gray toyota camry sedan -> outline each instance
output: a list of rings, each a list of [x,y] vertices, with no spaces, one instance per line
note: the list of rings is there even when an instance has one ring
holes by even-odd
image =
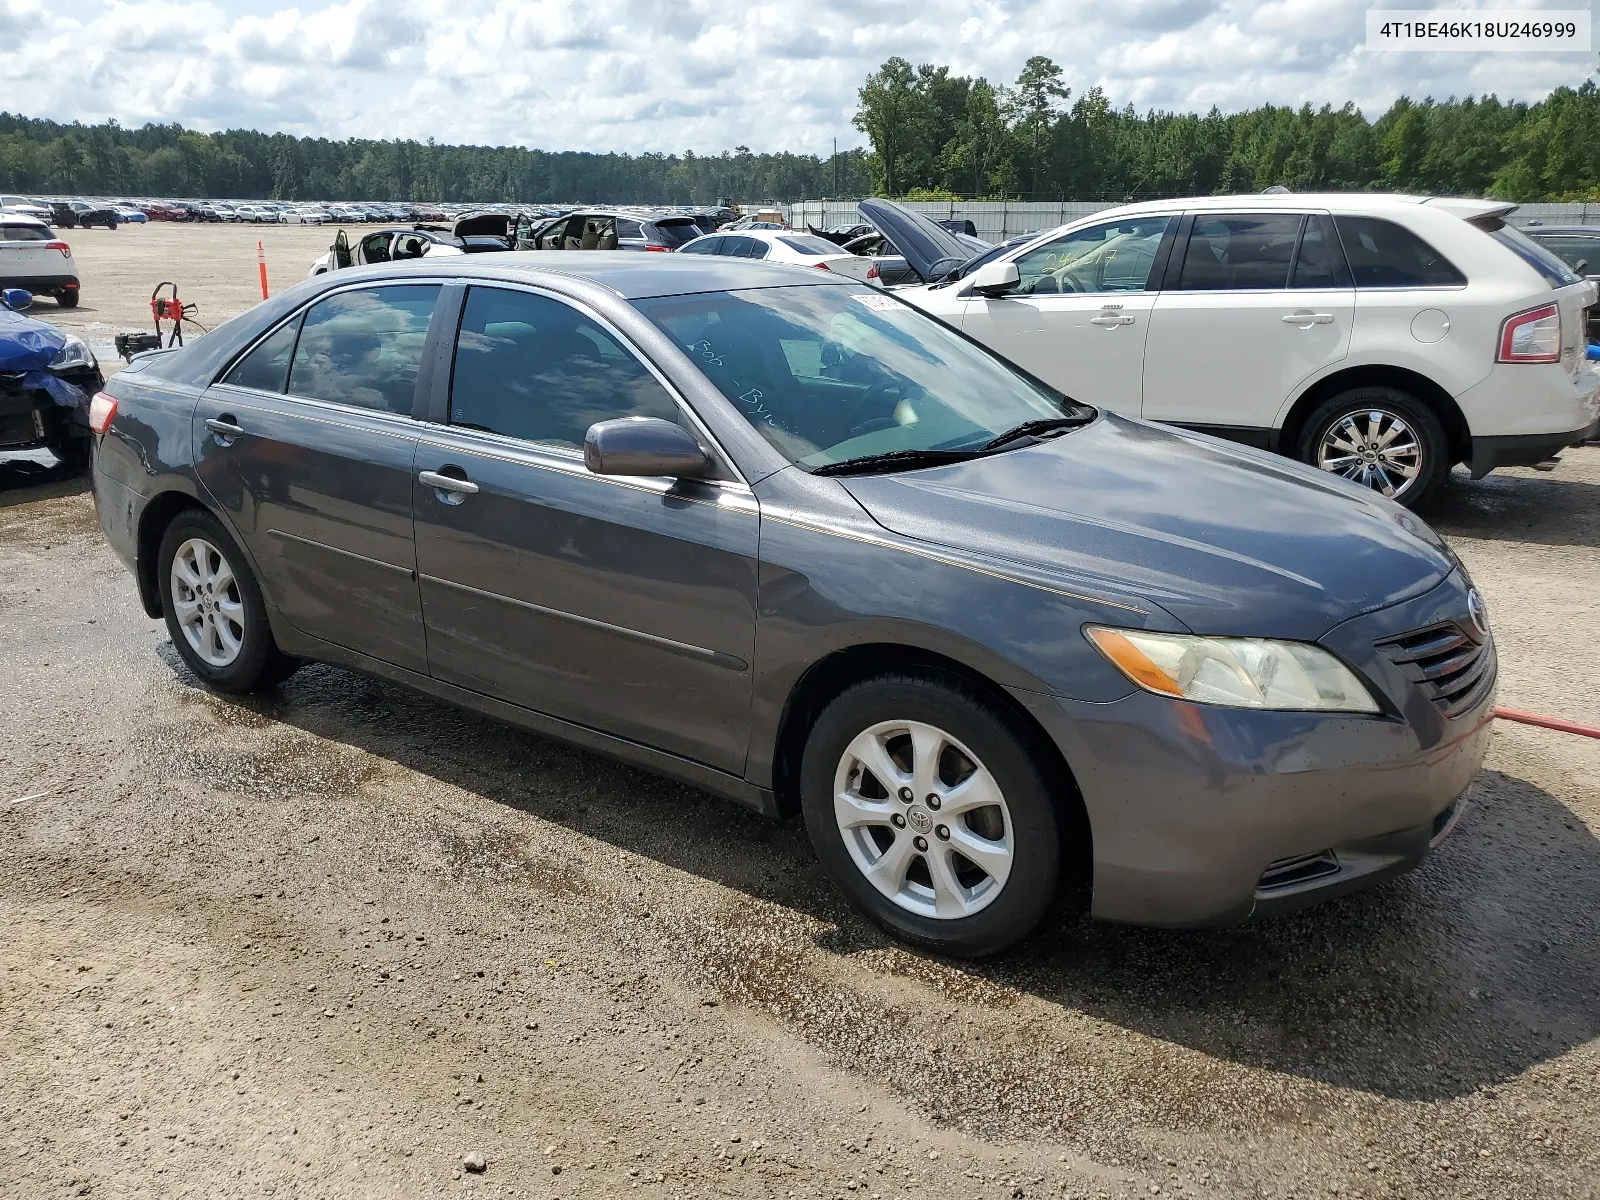
[[[1101,919],[1185,927],[1237,922],[1350,891],[1413,868],[1448,831],[1485,752],[1497,667],[1483,602],[1454,556],[1419,519],[1373,493],[1275,456],[1080,406],[961,335],[885,294],[816,270],[706,257],[557,252],[481,256],[343,271],[300,284],[183,349],[139,357],[94,400],[94,489],[102,528],[193,674],[223,693],[270,688],[308,659],[364,671],[711,790],[774,817],[801,815],[823,866],[851,901],[900,938],[948,955],[990,954],[1079,902]]]

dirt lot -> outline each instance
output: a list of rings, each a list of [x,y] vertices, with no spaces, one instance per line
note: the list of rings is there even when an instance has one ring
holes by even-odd
[[[1600,1197],[1600,743],[1503,723],[1459,829],[1422,870],[1377,890],[1284,919],[1220,932],[1174,933],[1085,924],[1054,930],[1003,962],[942,963],[900,950],[836,901],[796,826],[776,827],[701,794],[336,669],[309,667],[271,696],[238,703],[199,690],[99,535],[89,494],[33,464],[0,465],[0,1177],[0,1196],[641,1197]],[[1600,624],[1600,450],[1571,451],[1559,471],[1461,482],[1433,515],[1487,593],[1502,648],[1501,703],[1600,724],[1590,666]],[[139,286],[202,262],[185,294],[212,317],[249,301],[256,230],[146,228],[74,239],[157,251],[120,271]],[[123,321],[87,249],[82,320]],[[294,229],[300,272],[327,235]]]

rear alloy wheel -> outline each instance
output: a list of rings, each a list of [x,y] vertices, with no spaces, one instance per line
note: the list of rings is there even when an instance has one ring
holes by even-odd
[[[279,651],[270,631],[261,592],[240,550],[214,516],[198,509],[180,514],[165,531],[158,557],[159,582],[165,619],[175,648],[195,675],[217,691],[238,694],[264,690],[286,678],[301,664]]]
[[[1450,468],[1448,442],[1438,417],[1426,405],[1408,393],[1382,386],[1350,390],[1318,406],[1305,424],[1300,449],[1302,460],[1373,490],[1410,508],[1426,502],[1444,481]]]
[[[882,677],[856,684],[830,703],[813,726],[802,758],[801,791],[808,834],[825,868],[847,898],[894,935],[934,951],[959,957],[996,953],[1030,933],[1055,901],[1062,864],[1061,827],[1054,797],[1072,789],[1048,786],[1038,750],[993,702],[959,678],[917,673]]]

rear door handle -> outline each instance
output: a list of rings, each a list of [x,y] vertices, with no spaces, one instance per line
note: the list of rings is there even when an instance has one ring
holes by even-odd
[[[205,427],[216,435],[221,444],[226,445],[230,443],[245,432],[243,428],[229,419],[225,416],[220,418],[210,418],[205,421]]]
[[[1127,314],[1107,313],[1090,319],[1089,323],[1108,328],[1126,325],[1131,325],[1135,323],[1135,316]]]
[[[1331,324],[1334,320],[1333,314],[1326,313],[1299,312],[1283,315],[1281,319],[1284,323],[1306,326],[1317,324]]]
[[[448,503],[460,503],[465,496],[478,494],[479,488],[477,484],[467,479],[431,471],[421,471],[418,477],[420,482],[441,494],[440,499]]]

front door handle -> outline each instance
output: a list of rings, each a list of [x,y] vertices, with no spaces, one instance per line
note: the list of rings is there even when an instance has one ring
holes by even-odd
[[[1110,328],[1126,325],[1131,325],[1135,323],[1134,315],[1115,313],[1104,313],[1099,316],[1090,319],[1090,323],[1098,326]]]
[[[246,431],[232,420],[231,414],[225,414],[221,417],[207,419],[204,423],[206,428],[215,435],[219,444],[225,446],[229,445]]]
[[[1315,324],[1331,324],[1335,320],[1332,313],[1314,313],[1307,311],[1302,311],[1295,313],[1283,315],[1281,319],[1284,323],[1308,327]]]
[[[418,477],[420,482],[434,489],[440,500],[445,503],[458,504],[467,496],[476,494],[480,491],[477,484],[463,477],[444,474],[432,471],[421,471]]]

